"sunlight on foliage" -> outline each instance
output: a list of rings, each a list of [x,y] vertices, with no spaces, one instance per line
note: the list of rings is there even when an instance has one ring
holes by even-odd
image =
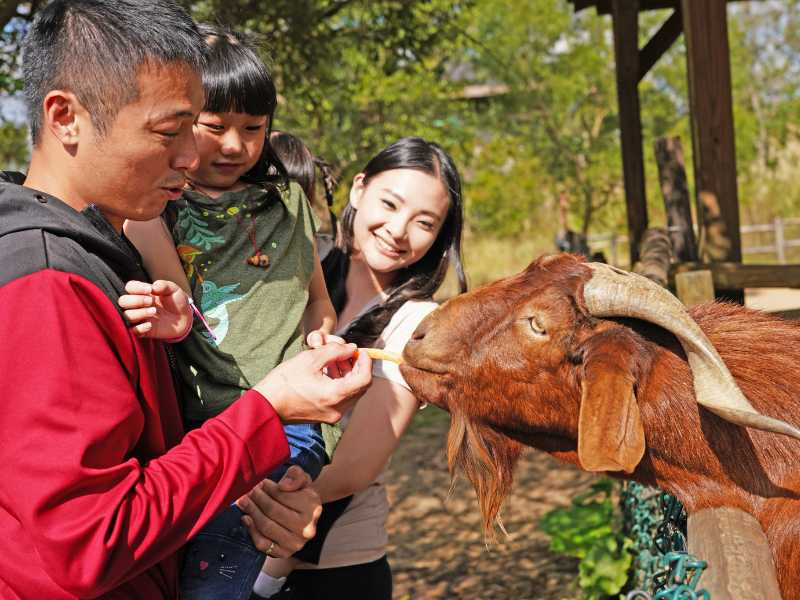
[[[587,492],[574,498],[570,506],[553,510],[542,516],[539,522],[540,528],[551,537],[550,551],[580,559],[578,584],[582,591],[584,600],[599,600],[621,592],[627,580],[633,557],[629,550],[634,543],[621,533],[621,516],[613,500],[614,482],[607,478],[602,478],[593,484]]]

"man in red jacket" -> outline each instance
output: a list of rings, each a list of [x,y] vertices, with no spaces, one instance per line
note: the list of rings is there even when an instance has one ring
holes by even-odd
[[[124,219],[154,219],[182,189],[185,171],[198,159],[191,127],[204,101],[199,75],[203,43],[191,19],[171,0],[54,0],[39,13],[25,41],[23,66],[33,145],[30,169],[24,186],[0,183],[0,331],[0,525],[0,598],[94,598],[177,599],[178,549],[221,509],[248,491],[288,456],[280,421],[335,420],[370,382],[370,364],[364,353],[342,378],[329,379],[325,365],[345,365],[354,348],[334,343],[300,355],[278,367],[220,416],[184,437],[167,357],[161,343],[133,335],[116,305],[127,280],[145,278],[137,253],[120,232]],[[290,554],[312,535],[320,503],[301,471],[292,471],[293,481],[260,485],[242,506],[256,543],[282,557]]]

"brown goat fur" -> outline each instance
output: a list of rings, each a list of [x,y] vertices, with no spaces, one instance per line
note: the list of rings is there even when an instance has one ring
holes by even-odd
[[[624,402],[607,391],[629,388],[644,431],[644,453],[626,452],[635,458],[631,474],[611,473],[664,489],[679,497],[690,513],[709,507],[730,506],[746,511],[759,520],[771,545],[784,600],[800,597],[800,553],[792,551],[800,535],[800,442],[785,436],[741,427],[725,421],[695,403],[691,371],[681,346],[673,335],[654,325],[631,319],[600,319],[590,316],[583,301],[583,287],[593,274],[586,264],[572,254],[538,259],[522,273],[452,299],[422,322],[406,348],[402,372],[417,396],[452,413],[447,452],[452,473],[460,467],[476,488],[486,528],[490,529],[513,480],[513,470],[524,444],[540,449],[582,467],[578,452],[578,425],[582,394],[589,385],[595,407]],[[800,426],[800,324],[730,304],[708,303],[689,312],[714,345],[748,399],[758,411]],[[636,444],[631,435],[618,432],[616,423],[599,432],[625,444]],[[635,423],[626,412],[618,420]]]

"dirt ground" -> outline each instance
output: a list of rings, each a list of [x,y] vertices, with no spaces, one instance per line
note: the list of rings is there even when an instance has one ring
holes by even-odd
[[[394,572],[395,598],[399,600],[457,599],[462,600],[571,600],[579,597],[576,585],[577,561],[553,555],[548,550],[548,538],[536,527],[538,517],[554,507],[567,505],[572,497],[588,488],[592,476],[556,461],[543,453],[529,451],[520,462],[513,494],[503,508],[502,514],[509,538],[498,532],[498,541],[487,549],[481,527],[478,504],[471,486],[465,479],[460,479],[453,493],[448,499],[449,481],[445,453],[445,442],[449,419],[445,413],[430,407],[417,416],[419,420],[405,436],[393,458],[388,479],[392,508],[389,521],[390,544],[389,559]]]

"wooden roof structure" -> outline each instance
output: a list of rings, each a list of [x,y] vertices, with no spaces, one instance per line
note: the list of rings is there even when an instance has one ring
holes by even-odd
[[[576,12],[593,6],[598,13],[612,15],[623,168],[632,266],[639,257],[639,245],[648,223],[638,83],[683,33],[686,39],[690,115],[692,136],[698,227],[702,234],[713,219],[725,238],[725,253],[715,260],[738,263],[742,261],[731,89],[730,54],[727,25],[726,0],[569,0]],[[672,9],[672,13],[647,43],[639,49],[639,12],[653,9]]]

